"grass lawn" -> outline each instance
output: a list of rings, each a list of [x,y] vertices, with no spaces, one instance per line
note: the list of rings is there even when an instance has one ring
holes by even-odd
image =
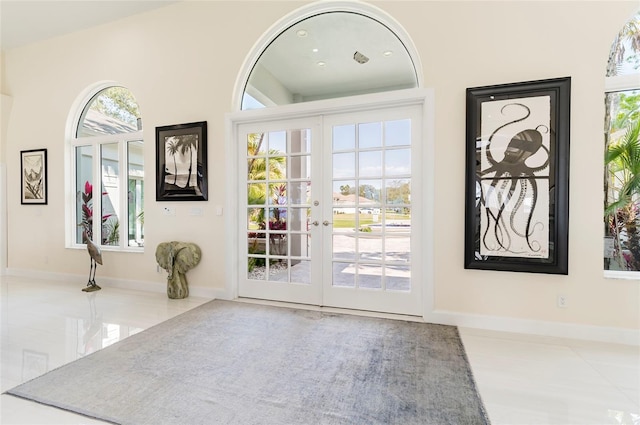
[[[356,224],[356,214],[333,214],[333,228],[355,228]],[[361,226],[368,225],[376,223],[381,223],[382,216],[378,215],[378,221],[374,223],[373,219],[374,215],[372,214],[359,214],[359,225]],[[410,215],[404,214],[400,214],[388,213],[386,216],[387,220],[397,220],[401,219],[408,220],[410,219]]]

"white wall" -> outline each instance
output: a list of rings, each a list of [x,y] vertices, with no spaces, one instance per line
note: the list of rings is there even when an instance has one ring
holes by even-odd
[[[382,1],[373,3],[394,17],[410,34],[423,63],[426,86],[436,88],[436,159],[435,309],[465,314],[635,329],[639,328],[640,281],[604,280],[602,269],[602,227],[603,99],[604,73],[610,45],[619,29],[638,7],[637,1],[497,2]],[[65,125],[72,103],[87,86],[97,81],[114,80],[132,90],[138,101],[144,118],[146,181],[155,181],[155,126],[206,120],[209,126],[209,201],[204,203],[174,203],[178,215],[168,218],[160,212],[165,203],[156,203],[153,184],[146,185],[145,202],[146,249],[144,254],[104,253],[105,265],[98,270],[99,277],[163,283],[165,276],[156,272],[154,253],[157,243],[169,240],[188,240],[200,245],[204,254],[200,265],[188,273],[192,289],[214,293],[224,287],[224,217],[214,215],[216,206],[223,205],[227,194],[225,162],[224,114],[231,111],[234,82],[246,56],[260,36],[278,19],[306,3],[285,1],[219,2],[183,2],[114,23],[5,52],[4,93],[14,98],[6,148],[8,174],[9,268],[16,270],[48,271],[79,276],[80,283],[89,268],[86,251],[64,249],[64,155]],[[567,76],[572,76],[569,276],[464,270],[463,266],[464,222],[465,88],[470,87]],[[19,153],[20,149],[49,148],[49,206],[21,206],[19,202]],[[191,218],[187,213],[192,206],[204,207],[204,216]],[[556,308],[556,295],[567,295],[569,308]]]

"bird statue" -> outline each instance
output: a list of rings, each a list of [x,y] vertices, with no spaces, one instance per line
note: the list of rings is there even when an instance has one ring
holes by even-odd
[[[90,265],[89,279],[86,287],[81,290],[87,292],[91,292],[96,291],[102,288],[96,284],[95,279],[95,273],[97,268],[97,264],[103,265],[101,251],[99,247],[90,239],[85,231],[83,231],[83,240],[85,240],[90,258]]]

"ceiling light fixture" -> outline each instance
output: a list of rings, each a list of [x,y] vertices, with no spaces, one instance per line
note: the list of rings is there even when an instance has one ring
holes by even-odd
[[[387,50],[383,52],[383,55],[386,57],[392,56],[393,55],[393,51],[389,50]]]
[[[307,31],[303,29],[299,29],[296,33],[297,36],[303,38],[301,37],[305,37],[309,34],[308,33]]]
[[[360,64],[364,64],[368,62],[369,60],[369,58],[365,56],[365,55],[357,51],[356,51],[353,56],[353,59]]]
[[[323,61],[318,61],[317,64],[317,66],[322,67],[323,67],[327,64]]]

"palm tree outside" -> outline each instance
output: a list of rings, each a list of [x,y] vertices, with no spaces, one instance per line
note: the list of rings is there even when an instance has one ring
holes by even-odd
[[[628,90],[607,92],[605,98],[605,107],[604,214],[605,236],[613,240],[613,258],[605,258],[605,270],[615,269],[640,271],[640,210],[640,87]],[[640,74],[640,12],[627,22],[616,37],[611,47],[606,73],[606,78],[614,78],[623,75]]]

